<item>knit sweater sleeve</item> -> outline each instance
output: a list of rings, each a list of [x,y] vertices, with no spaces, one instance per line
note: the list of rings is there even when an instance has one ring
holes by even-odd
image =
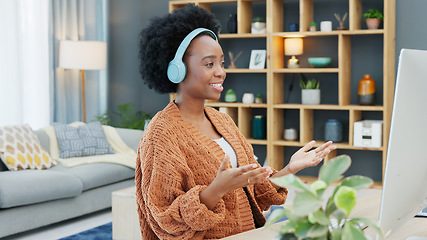
[[[190,186],[188,182],[191,177],[191,172],[186,165],[185,160],[185,154],[179,149],[179,144],[173,141],[173,138],[161,133],[149,134],[145,136],[139,148],[140,168],[142,172],[140,181],[142,194],[138,202],[143,202],[145,206],[146,220],[155,234],[161,239],[203,239],[204,233],[225,219],[225,204],[221,199],[211,211],[201,202],[199,195],[207,186],[201,185]]]

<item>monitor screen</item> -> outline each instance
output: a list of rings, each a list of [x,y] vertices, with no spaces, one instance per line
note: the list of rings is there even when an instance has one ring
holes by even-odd
[[[386,166],[384,180],[379,221],[379,225],[382,229],[384,234],[391,233],[415,216],[421,210],[426,207],[427,201],[427,51],[402,49],[400,55],[397,76],[390,132]]]

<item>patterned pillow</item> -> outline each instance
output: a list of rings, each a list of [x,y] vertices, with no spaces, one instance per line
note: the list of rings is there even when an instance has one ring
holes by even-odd
[[[58,164],[50,156],[48,152],[41,146],[39,140],[29,125],[25,124],[26,125],[17,125],[0,127],[0,157],[1,159],[9,170],[14,171],[26,169],[46,169]]]
[[[106,139],[102,126],[100,122],[90,122],[92,123],[85,124],[78,127],[73,127],[69,125],[57,123],[53,124],[58,142],[60,150],[60,158],[64,158],[77,157],[97,155],[109,154],[113,154],[114,152]]]

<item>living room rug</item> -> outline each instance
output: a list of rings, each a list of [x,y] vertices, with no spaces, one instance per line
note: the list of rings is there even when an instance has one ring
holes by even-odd
[[[85,231],[66,237],[59,239],[62,240],[108,240],[112,239],[112,222],[105,224]]]

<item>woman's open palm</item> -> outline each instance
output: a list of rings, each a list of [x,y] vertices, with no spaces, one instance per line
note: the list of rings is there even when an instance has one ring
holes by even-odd
[[[323,159],[325,157],[332,151],[336,149],[336,145],[332,145],[332,141],[329,141],[322,145],[312,150],[315,144],[315,140],[311,141],[303,147],[293,154],[287,167],[290,173],[294,174],[303,169],[310,167],[315,166],[320,163]]]

